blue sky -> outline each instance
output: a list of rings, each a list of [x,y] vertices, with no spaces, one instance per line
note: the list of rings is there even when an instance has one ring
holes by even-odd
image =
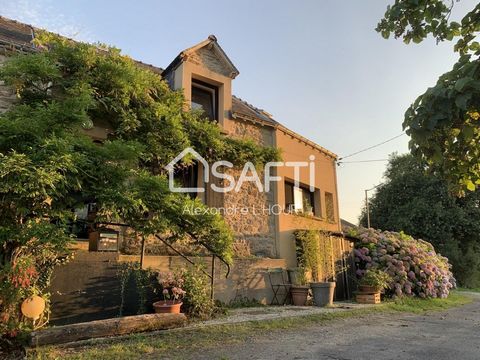
[[[373,30],[391,1],[369,0],[360,1],[318,0],[275,0],[133,1],[112,1],[0,0],[0,15],[12,18],[82,40],[97,41],[117,46],[132,57],[164,68],[183,49],[191,46],[206,38],[210,34],[215,34],[223,48],[241,72],[232,85],[234,94],[272,114],[279,122],[343,157],[402,133],[403,115],[410,103],[436,81],[439,75],[451,69],[456,59],[451,42],[438,45],[431,39],[419,45],[405,45],[399,40],[385,40]],[[386,162],[344,164],[338,168],[340,216],[355,223],[363,205],[364,190],[381,182]],[[386,159],[391,152],[405,153],[408,149],[408,136],[403,136],[382,146],[348,159],[353,160]],[[477,1],[463,0],[456,4],[452,18],[457,18],[473,7]]]

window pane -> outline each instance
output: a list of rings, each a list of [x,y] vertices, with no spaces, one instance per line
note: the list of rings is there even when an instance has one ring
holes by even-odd
[[[304,207],[303,206],[303,193],[302,189],[298,187],[294,187],[294,201],[295,211],[303,211]]]
[[[196,110],[200,109],[204,111],[205,115],[211,120],[215,120],[215,112],[214,103],[215,89],[206,89],[193,85],[192,88],[192,96],[191,105],[192,109]]]

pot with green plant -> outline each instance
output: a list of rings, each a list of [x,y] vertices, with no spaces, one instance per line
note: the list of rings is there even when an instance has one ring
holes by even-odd
[[[307,302],[310,287],[307,283],[307,277],[306,279],[305,269],[301,267],[297,268],[288,270],[290,278],[291,284],[292,284],[290,288],[292,299],[293,305],[298,306],[305,306]]]
[[[377,269],[368,269],[359,281],[358,283],[359,291],[363,293],[375,293],[380,292],[389,287],[392,280],[391,276],[384,272]]]
[[[182,299],[186,292],[182,288],[184,280],[180,277],[170,272],[164,276],[159,274],[159,281],[161,285],[162,289],[162,296],[163,300],[158,301],[152,304],[156,313],[180,313],[182,304],[183,304]]]
[[[336,283],[335,280],[338,269],[336,267],[333,258],[333,249],[330,236],[327,234],[317,230],[299,230],[295,232],[297,252],[297,260],[301,267],[305,268],[310,275],[311,280],[310,287],[312,290],[314,304],[321,307],[329,305],[333,305],[333,301]]]

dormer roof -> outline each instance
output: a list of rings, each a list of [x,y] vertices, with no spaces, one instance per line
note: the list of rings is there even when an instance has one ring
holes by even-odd
[[[193,46],[182,51],[167,67],[164,72],[166,74],[173,70],[181,63],[187,61],[197,62],[199,63],[206,59],[208,60],[204,65],[208,68],[213,71],[234,79],[239,74],[238,70],[218,43],[217,38],[213,35],[209,35],[207,39]]]

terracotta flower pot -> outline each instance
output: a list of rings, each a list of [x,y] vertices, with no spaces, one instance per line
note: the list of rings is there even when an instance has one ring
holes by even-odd
[[[173,300],[162,300],[154,303],[153,304],[153,308],[154,306],[155,313],[180,313],[181,305],[184,303],[180,302],[176,302]]]
[[[309,288],[308,286],[300,286],[296,285],[291,287],[291,293],[292,297],[293,305],[298,306],[305,306],[307,301],[308,296]]]

